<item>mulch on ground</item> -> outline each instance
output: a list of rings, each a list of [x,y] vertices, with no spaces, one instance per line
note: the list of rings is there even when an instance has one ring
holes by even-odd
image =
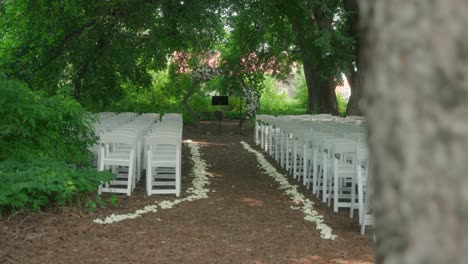
[[[94,213],[78,208],[52,208],[40,213],[28,213],[20,214],[0,223],[0,263],[283,263],[372,263],[372,246],[367,237],[361,236],[356,221],[349,218],[346,209],[337,214],[310,195],[316,205],[316,209],[338,237],[334,240],[322,240],[314,224],[304,221],[302,211],[290,209],[291,201],[278,190],[274,181],[259,169],[255,156],[242,148],[240,141],[244,141],[254,147],[252,128],[245,128],[242,135],[237,122],[223,122],[220,131],[217,122],[204,122],[198,127],[184,127],[184,139],[190,139],[201,145],[202,158],[209,164],[210,188],[216,190],[209,193],[209,198],[180,204],[173,208],[143,215],[138,218],[107,225],[93,224],[93,219],[115,214],[129,213],[160,200],[174,199],[172,196],[146,196],[143,177],[131,197],[118,195],[118,208],[101,208]],[[191,174],[192,165],[188,148],[183,146],[183,190],[191,186]],[[310,194],[306,189],[300,188],[301,192]],[[111,196],[105,193],[104,199]]]

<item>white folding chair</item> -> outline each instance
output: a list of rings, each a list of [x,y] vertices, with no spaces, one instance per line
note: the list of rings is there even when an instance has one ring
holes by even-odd
[[[147,146],[147,176],[146,185],[148,195],[157,194],[174,194],[178,197],[180,195],[181,185],[181,135],[176,133],[155,133],[148,136],[145,141]]]
[[[352,182],[355,176],[356,156],[356,152],[357,142],[349,141],[342,141],[333,144],[333,152],[332,157],[333,161],[332,172],[333,181],[329,182],[334,188],[329,190],[334,194],[328,197],[328,205],[330,205],[333,198],[334,212],[338,212],[341,207],[351,208],[352,192],[351,188]]]
[[[123,193],[130,195],[134,188],[135,184],[135,171],[136,159],[137,139],[136,135],[111,133],[108,133],[101,135],[100,143],[101,149],[100,153],[98,170],[101,171],[109,169],[116,173],[116,178],[100,185],[98,189],[99,195],[103,192],[119,193]],[[118,150],[118,145],[124,145],[129,146],[126,151]],[[127,170],[120,170],[121,167],[125,167]]]

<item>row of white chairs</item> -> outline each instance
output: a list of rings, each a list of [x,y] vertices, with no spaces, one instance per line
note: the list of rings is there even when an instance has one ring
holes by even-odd
[[[355,117],[341,118],[323,114],[319,115],[287,116],[278,117],[266,115],[260,115],[256,116],[255,136],[254,141],[295,179],[307,187],[315,195],[330,206],[333,200],[333,210],[337,213],[340,208],[349,208],[351,219],[357,209],[362,232],[364,235],[366,225],[373,224],[373,218],[369,204],[370,190],[368,182],[369,176],[369,160],[366,140],[365,119],[361,117]]]
[[[98,192],[124,193],[130,196],[144,171],[151,174],[151,170],[147,165],[151,166],[155,163],[150,161],[147,150],[151,150],[160,139],[167,140],[167,134],[161,133],[157,133],[164,124],[169,124],[172,119],[178,120],[179,127],[178,134],[181,143],[182,131],[182,117],[178,114],[168,114],[161,118],[159,114],[149,113],[138,115],[135,113],[123,113],[116,115],[111,115],[105,114],[101,124],[94,126],[100,128],[99,133],[98,171],[108,170],[112,171],[116,176],[114,179],[99,186]],[[153,192],[147,191],[149,195],[156,193],[171,193],[180,194],[180,165],[178,171],[178,177],[177,192]],[[181,149],[179,145],[178,152],[178,157],[180,161]],[[147,190],[151,189],[152,184],[147,182]]]
[[[148,195],[157,194],[174,194],[178,197],[181,191],[181,172],[182,142],[182,126],[183,128],[182,116],[178,114],[167,114],[162,117],[161,122],[157,123],[145,137],[146,166],[146,189]]]
[[[138,116],[136,113],[129,112],[121,113],[107,112],[97,113],[97,120],[93,125],[95,136],[97,140],[96,144],[89,149],[94,154],[94,158],[93,163],[97,167],[99,163],[98,159],[100,150],[99,141],[101,134],[112,131],[112,129],[130,122]]]
[[[98,171],[111,170],[116,176],[116,178],[108,182],[102,184],[99,188],[98,193],[106,192],[131,194],[140,178],[143,171],[142,161],[143,155],[143,144],[144,136],[160,116],[157,114],[144,114],[137,117],[129,122],[113,128],[113,129],[100,135],[100,149],[98,161],[99,160]]]

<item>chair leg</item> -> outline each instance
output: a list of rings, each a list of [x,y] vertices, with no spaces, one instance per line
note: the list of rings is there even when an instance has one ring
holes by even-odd
[[[356,181],[357,173],[354,174],[356,175],[352,178],[351,191],[351,198],[350,213],[349,217],[352,218],[354,217],[354,212],[356,204],[356,188],[357,186]]]
[[[318,194],[317,185],[318,178],[319,176],[319,171],[318,173],[319,168],[317,160],[317,149],[315,148],[313,149],[312,158],[312,164],[313,168],[312,175],[312,193],[314,194]]]
[[[129,195],[130,197],[133,186],[134,176],[134,170],[135,170],[134,166],[135,154],[133,149],[130,154],[129,168],[128,171],[127,188],[127,190],[126,193],[128,197]]]
[[[324,155],[323,162],[323,169],[322,167],[323,172],[322,189],[322,201],[324,204],[327,200],[328,196],[328,174],[328,162],[326,158],[326,154],[324,152],[323,157]]]
[[[360,166],[357,169],[357,176],[358,196],[358,204],[359,218],[359,222],[362,226],[365,220],[363,214],[365,213],[364,206],[364,193],[363,189],[362,170]]]
[[[101,148],[100,153],[100,155],[98,167],[98,171],[103,171],[104,169],[104,163],[103,159],[104,159],[105,152],[104,148]],[[101,183],[103,184],[99,185],[98,189],[98,193],[99,195],[102,194],[102,188],[104,183]]]
[[[335,158],[334,163],[334,171],[333,175],[334,179],[333,183],[334,185],[333,197],[334,203],[334,212],[338,212],[339,206],[338,198],[339,196],[338,192],[339,188],[338,179],[337,165],[337,161]],[[330,206],[331,197],[330,195],[328,205]]]
[[[299,178],[297,171],[297,141],[294,141],[293,147],[292,160],[293,165],[292,167],[293,173],[293,177],[294,179]]]
[[[147,160],[146,178],[146,185],[147,195],[149,196],[151,195],[152,185],[152,162],[151,164],[152,153],[149,149],[148,151]]]
[[[178,197],[180,196],[181,184],[181,176],[180,159],[178,154],[177,158],[175,172],[175,181],[176,197]]]
[[[303,185],[308,187],[309,189],[309,180],[310,176],[308,173],[307,166],[308,168],[307,151],[305,143],[303,146],[302,166],[303,166],[302,170],[303,170],[302,174],[303,180]]]

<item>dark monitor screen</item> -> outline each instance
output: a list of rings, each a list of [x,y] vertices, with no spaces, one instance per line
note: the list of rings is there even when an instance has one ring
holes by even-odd
[[[228,105],[228,98],[230,97],[226,96],[212,96],[212,105]]]

